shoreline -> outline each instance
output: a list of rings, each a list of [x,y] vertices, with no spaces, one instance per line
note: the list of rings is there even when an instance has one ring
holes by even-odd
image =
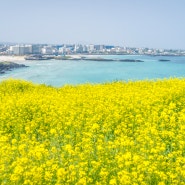
[[[26,55],[20,56],[14,56],[0,55],[0,62],[6,62],[4,61],[11,62],[21,62],[25,61],[24,62],[26,61],[25,57],[27,57]],[[72,59],[78,59],[76,58],[81,59],[79,58],[84,57],[86,56],[90,58],[93,57],[91,58],[96,57],[98,56],[96,55],[87,55],[76,54],[72,55],[66,55],[66,56],[71,58]]]
[[[18,62],[25,61],[25,57],[24,59],[25,56],[12,56],[0,55],[0,62],[5,62],[3,61],[12,62]]]
[[[80,60],[94,61],[105,62],[144,62],[143,60],[139,60],[134,58],[133,59],[129,58],[122,59],[116,58],[118,59],[114,58],[108,59],[110,58],[104,58],[105,55],[96,55],[90,54],[92,55],[76,54],[68,54],[70,55],[61,56],[63,55],[54,56],[50,56],[44,55],[40,58],[35,58],[31,56],[21,55],[23,56],[5,55],[0,55],[0,63],[5,62],[13,62],[19,64],[26,64],[29,60],[33,61],[34,60],[52,60],[50,59],[59,60],[69,60],[73,61]],[[171,61],[168,59],[164,59],[162,58],[157,61]],[[126,55],[124,56],[129,56],[127,55]]]

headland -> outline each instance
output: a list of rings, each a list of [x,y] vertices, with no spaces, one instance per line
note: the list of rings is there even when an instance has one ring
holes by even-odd
[[[0,74],[2,74],[6,72],[7,71],[11,71],[12,69],[26,67],[29,67],[23,64],[18,64],[13,62],[5,61],[4,62],[0,62]]]

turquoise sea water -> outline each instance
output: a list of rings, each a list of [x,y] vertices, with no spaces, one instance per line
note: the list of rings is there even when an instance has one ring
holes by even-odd
[[[0,75],[0,81],[10,78],[18,79],[22,79],[34,82],[34,83],[45,84],[59,87],[68,84],[77,85],[75,84],[90,83],[101,83],[113,81],[117,80],[121,80],[128,81],[128,80],[159,79],[174,77],[185,77],[185,56],[148,56],[114,55],[110,55],[106,56],[99,56],[103,58],[126,59],[133,59],[142,60],[145,62],[117,62],[115,61],[111,62],[89,61],[73,61],[65,60],[67,61],[60,60],[26,61],[21,62],[31,67],[25,68],[16,69]],[[171,61],[158,61],[161,59],[169,60]]]

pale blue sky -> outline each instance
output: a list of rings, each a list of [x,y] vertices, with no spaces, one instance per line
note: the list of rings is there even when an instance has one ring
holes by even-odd
[[[63,43],[76,44],[80,43],[85,44],[107,44],[134,47],[141,47],[175,49],[185,49],[185,0],[0,0],[0,15],[1,19],[0,24],[0,42],[37,43],[61,44]]]

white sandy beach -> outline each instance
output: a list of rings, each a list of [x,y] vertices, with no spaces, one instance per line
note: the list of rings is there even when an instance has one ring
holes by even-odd
[[[24,57],[26,56],[8,56],[0,55],[0,62],[5,61],[15,62],[24,61],[25,60]]]
[[[26,62],[25,57],[26,56],[12,56],[0,55],[0,62],[6,61],[19,63]],[[71,57],[71,58],[75,58],[77,59],[82,57],[91,58],[96,58],[99,56],[97,55],[86,55],[77,54],[73,55],[65,55]]]
[[[17,62],[25,61],[25,57],[24,59],[25,56],[10,56],[0,55],[0,62],[4,61]],[[82,55],[79,54],[75,55],[67,55],[65,56],[70,56],[72,58],[76,58],[87,57],[91,57],[94,55],[90,56],[92,55]]]

